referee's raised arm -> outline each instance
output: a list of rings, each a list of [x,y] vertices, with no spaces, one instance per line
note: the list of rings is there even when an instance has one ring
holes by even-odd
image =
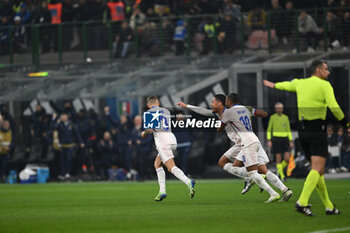
[[[264,85],[268,87],[291,92],[296,92],[297,98],[298,115],[299,123],[298,132],[300,141],[306,157],[311,163],[311,170],[307,177],[301,194],[295,206],[295,210],[308,216],[314,216],[310,210],[309,199],[315,188],[316,188],[322,201],[325,206],[327,215],[337,215],[341,213],[333,204],[329,198],[324,178],[324,171],[327,155],[328,157],[328,147],[325,121],[328,107],[334,115],[339,121],[343,127],[348,127],[349,124],[343,112],[339,106],[335,98],[333,88],[327,80],[330,73],[326,61],[316,60],[311,63],[310,69],[312,76],[305,79],[294,79],[291,81],[274,83],[264,79]]]

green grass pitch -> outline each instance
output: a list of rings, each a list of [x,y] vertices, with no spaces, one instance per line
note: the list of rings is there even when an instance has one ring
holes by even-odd
[[[199,232],[197,233],[254,232],[284,233],[291,232],[296,233],[330,229],[343,228],[343,232],[350,232],[350,180],[327,180],[327,184],[331,198],[343,213],[338,216],[326,216],[323,206],[316,191],[311,196],[312,210],[317,216],[312,218],[296,213],[293,209],[295,202],[301,191],[304,180],[289,179],[287,185],[294,191],[294,195],[288,203],[282,203],[278,202],[270,204],[262,203],[269,198],[266,192],[260,194],[256,185],[245,195],[240,194],[243,184],[241,180],[234,179],[230,180],[197,180],[196,189],[196,195],[193,200],[189,198],[187,188],[184,184],[177,181],[167,181],[167,188],[168,198],[159,203],[153,201],[158,191],[158,184],[154,181],[139,183],[134,182],[68,183],[58,183],[23,185],[0,185],[0,233],[22,233],[33,232],[37,233],[104,232],[138,232],[163,233],[167,232],[182,233]]]

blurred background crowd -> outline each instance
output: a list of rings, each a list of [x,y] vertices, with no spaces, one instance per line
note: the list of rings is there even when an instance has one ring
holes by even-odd
[[[326,23],[330,49],[341,47],[347,50],[349,39],[350,29],[349,22],[350,16],[349,11],[350,1],[346,0],[299,1],[273,0],[269,1],[237,0],[144,0],[56,0],[42,1],[30,0],[24,1],[16,0],[12,1],[2,0],[0,6],[1,23],[0,28],[0,46],[2,54],[9,54],[8,40],[13,40],[12,50],[16,53],[24,53],[29,49],[34,32],[29,25],[37,25],[40,31],[39,36],[41,53],[56,52],[60,49],[64,51],[81,50],[85,45],[88,50],[100,50],[107,49],[112,44],[114,58],[125,57],[133,50],[133,44],[138,43],[140,55],[157,56],[169,47],[177,55],[182,55],[190,44],[201,54],[207,54],[215,49],[219,53],[231,53],[239,47],[241,38],[240,34],[244,33],[244,40],[248,49],[268,49],[269,39],[274,44],[288,44],[295,43],[291,38],[295,33],[295,18],[298,17],[298,31],[301,38],[306,40],[305,50],[311,52],[316,49]],[[322,11],[319,15],[310,14],[309,10],[314,8],[327,9],[325,24]],[[112,34],[112,42],[109,42],[108,22],[113,22]],[[245,31],[241,32],[241,24],[245,24]],[[194,35],[192,39],[188,39],[189,32]],[[188,21],[184,19],[191,16],[195,17]],[[82,23],[89,23],[86,29]],[[63,39],[59,44],[60,35]],[[57,29],[60,24],[62,29]],[[88,34],[88,39],[83,36]]]

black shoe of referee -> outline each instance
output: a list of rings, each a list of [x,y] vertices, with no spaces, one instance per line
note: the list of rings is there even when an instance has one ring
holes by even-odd
[[[315,216],[311,211],[311,206],[309,203],[308,205],[304,207],[305,206],[301,206],[298,202],[295,205],[295,210],[300,213],[307,215],[305,216],[309,216],[311,217]]]
[[[331,210],[327,208],[326,211],[326,215],[338,215],[342,212],[339,210],[334,206],[333,210]]]

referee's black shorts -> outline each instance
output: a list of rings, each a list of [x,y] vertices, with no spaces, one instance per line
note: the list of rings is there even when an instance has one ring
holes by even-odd
[[[272,149],[274,154],[282,154],[286,152],[289,152],[290,146],[288,137],[273,137],[272,140]]]
[[[300,142],[305,154],[306,158],[310,161],[311,155],[315,155],[325,157],[325,159],[328,155],[328,146],[326,128],[325,121],[323,120],[319,120],[305,121],[306,120],[299,122],[299,131],[298,129]]]

